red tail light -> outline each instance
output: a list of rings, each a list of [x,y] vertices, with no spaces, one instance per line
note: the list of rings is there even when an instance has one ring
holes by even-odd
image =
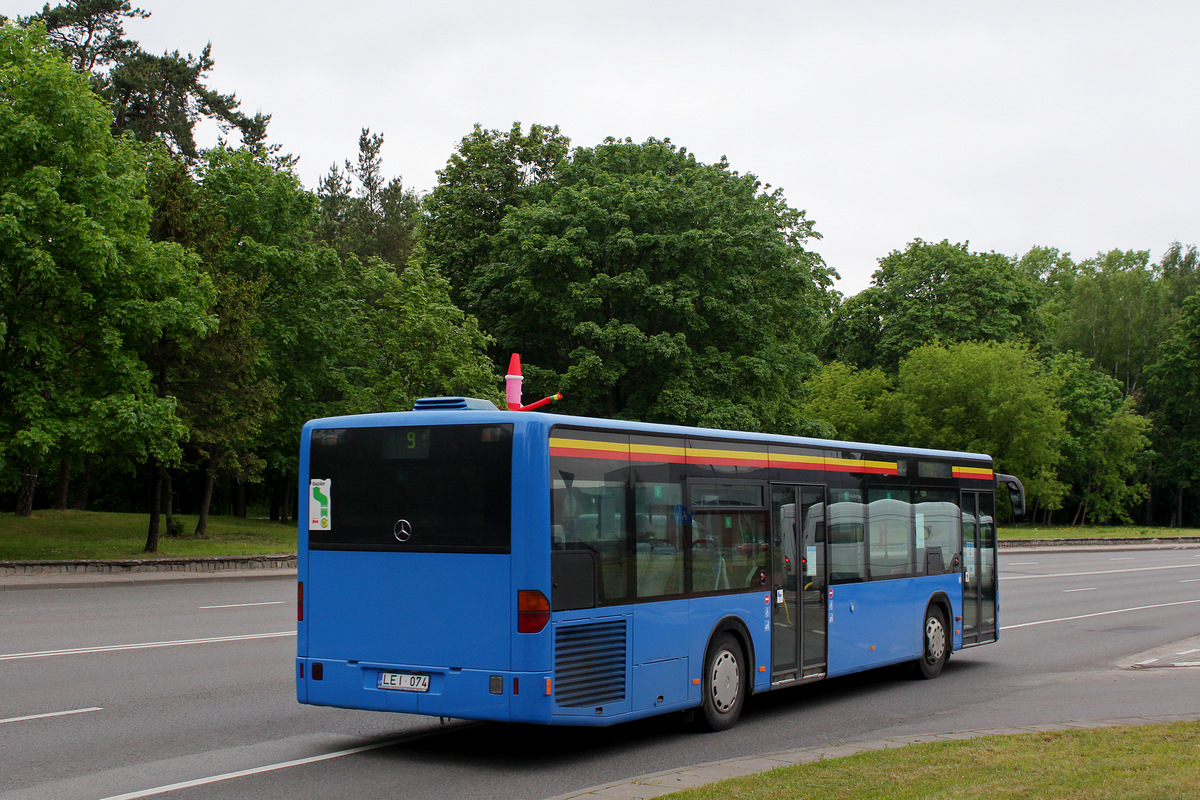
[[[304,587],[303,582],[298,582],[297,611],[297,615],[298,621],[304,621]]]
[[[550,620],[550,605],[548,600],[542,592],[535,590],[519,590],[518,595],[518,631],[522,633],[537,633],[543,630]]]

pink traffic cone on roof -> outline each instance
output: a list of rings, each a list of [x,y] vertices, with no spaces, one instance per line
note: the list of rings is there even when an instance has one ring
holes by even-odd
[[[513,353],[511,357],[509,366],[505,377],[506,403],[507,410],[522,411],[527,411],[542,407],[563,398],[560,392],[527,405],[522,405],[522,388],[523,378],[519,354]]]
[[[522,386],[523,378],[519,354],[513,352],[505,378],[506,404],[509,410],[521,410]]]

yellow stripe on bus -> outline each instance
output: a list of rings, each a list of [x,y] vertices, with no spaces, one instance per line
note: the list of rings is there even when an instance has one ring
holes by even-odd
[[[616,452],[627,453],[629,449],[628,443],[620,443],[589,440],[583,440],[556,438],[552,437],[549,442],[551,448],[565,448],[581,450],[591,450],[607,452]]]

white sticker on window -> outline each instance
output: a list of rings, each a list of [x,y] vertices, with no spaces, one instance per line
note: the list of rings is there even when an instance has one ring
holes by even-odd
[[[309,504],[309,530],[331,530],[331,479],[310,479]]]

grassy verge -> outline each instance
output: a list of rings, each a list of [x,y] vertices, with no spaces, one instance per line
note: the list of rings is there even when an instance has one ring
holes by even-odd
[[[1200,536],[1200,529],[1187,529],[1138,525],[1112,526],[1081,526],[1020,524],[1001,526],[998,533],[1000,539],[1138,539],[1171,538],[1185,536]]]
[[[39,510],[30,519],[0,513],[0,560],[118,559],[149,557],[144,553],[149,517],[145,514]],[[210,517],[207,537],[200,539],[191,537],[197,522],[196,516],[178,515],[185,536],[171,537],[160,534],[158,557],[188,557],[295,553],[297,545],[296,524],[285,525],[267,520],[228,517]]]
[[[39,510],[30,518],[21,518],[9,513],[0,513],[0,560],[110,559],[143,557],[149,515],[121,513]],[[178,515],[185,535],[181,537],[161,536],[158,557],[247,555],[295,552],[297,544],[295,524],[284,525],[266,520],[215,516],[210,519],[208,536],[201,540],[190,536],[196,525],[196,516]],[[1157,528],[1142,526],[1092,526],[1084,527],[1018,525],[1001,527],[999,534],[1002,539],[1047,539],[1102,538],[1145,539],[1200,535],[1200,529]]]
[[[811,800],[995,800],[999,798],[1058,798],[1065,800],[1117,800],[1197,797],[1200,788],[1200,722],[1001,736],[964,741],[925,744],[890,750],[869,752],[715,783],[667,796],[676,800],[774,800],[788,798]]]

